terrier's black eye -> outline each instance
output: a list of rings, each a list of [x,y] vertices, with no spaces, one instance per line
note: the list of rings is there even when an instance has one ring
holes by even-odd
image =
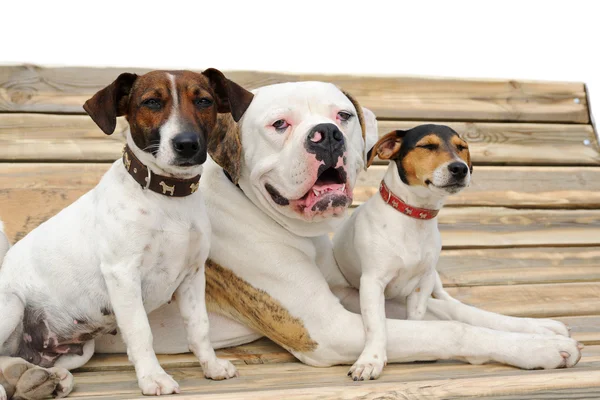
[[[468,147],[460,144],[458,146],[457,144],[457,149],[460,153],[461,152],[468,149]]]
[[[162,106],[162,105],[159,99],[154,98],[150,98],[142,102],[142,105],[150,109],[155,110],[159,110]]]
[[[416,147],[421,148],[429,150],[437,150],[439,147],[439,145],[435,144],[427,144],[425,145],[421,145]]]
[[[212,101],[210,99],[206,98],[199,98],[194,100],[194,104],[199,107],[202,108],[206,108],[212,105]]]

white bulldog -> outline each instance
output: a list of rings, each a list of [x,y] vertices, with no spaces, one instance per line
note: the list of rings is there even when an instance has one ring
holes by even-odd
[[[222,131],[208,147],[214,162],[208,160],[200,183],[213,229],[209,259],[206,266],[207,306],[211,312],[211,341],[215,347],[233,346],[266,336],[287,349],[304,363],[317,366],[354,363],[365,346],[365,334],[360,312],[358,291],[349,285],[336,264],[328,234],[343,219],[350,204],[357,174],[364,168],[366,151],[376,140],[377,130],[374,115],[332,84],[317,82],[299,82],[267,86],[255,90],[252,102],[237,126],[230,120],[221,120]],[[547,324],[531,320],[523,331],[519,325],[508,323],[492,329],[476,326],[477,319],[468,320],[470,324],[454,321],[451,313],[439,312],[429,317],[451,321],[411,321],[396,319],[386,319],[387,355],[389,362],[405,362],[419,360],[455,359],[476,363],[495,361],[524,368],[555,368],[575,365],[581,356],[577,341],[569,338],[564,325],[556,332],[545,329]],[[165,353],[186,352],[187,348],[183,325],[175,307],[167,305],[150,316],[156,352]],[[113,337],[106,337],[97,344],[98,352],[121,352],[125,348]],[[405,316],[405,305],[388,302],[388,316]],[[548,334],[520,333],[532,331]],[[508,332],[514,327],[520,330]]]

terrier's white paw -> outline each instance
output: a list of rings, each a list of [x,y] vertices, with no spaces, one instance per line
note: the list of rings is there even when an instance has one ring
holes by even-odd
[[[371,380],[376,379],[380,376],[387,361],[385,355],[379,354],[374,354],[370,356],[361,355],[354,365],[349,369],[348,375],[355,381]]]
[[[227,360],[220,359],[215,357],[214,359],[205,363],[202,363],[202,367],[205,378],[216,380],[222,380],[231,378],[239,376],[238,372],[231,362]]]
[[[180,389],[178,383],[169,375],[163,372],[143,376],[138,381],[139,386],[144,395],[154,395],[158,396],[163,395],[180,393]]]

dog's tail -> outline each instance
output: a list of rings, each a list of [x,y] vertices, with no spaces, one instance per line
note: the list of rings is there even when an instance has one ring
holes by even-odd
[[[4,226],[2,221],[0,219],[0,267],[1,265],[5,255],[10,247],[10,243],[4,231]]]

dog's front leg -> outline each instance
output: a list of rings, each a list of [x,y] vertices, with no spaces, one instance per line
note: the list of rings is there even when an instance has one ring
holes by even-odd
[[[522,318],[507,316],[483,310],[465,304],[451,297],[443,288],[439,275],[436,270],[436,280],[433,294],[435,298],[430,298],[427,305],[428,313],[433,315],[436,319],[445,320],[453,320],[463,322],[468,324],[502,331],[524,333],[533,333],[537,334],[570,336],[568,328],[561,322],[549,319]]]
[[[205,300],[205,282],[204,263],[200,270],[186,277],[176,292],[176,299],[186,328],[188,344],[190,349],[199,360],[203,370],[205,377],[217,380],[227,379],[238,375],[236,369],[229,361],[217,358],[209,338],[209,323]]]
[[[103,264],[102,269],[110,300],[117,322],[127,348],[128,357],[135,367],[139,386],[144,395],[155,395],[180,393],[179,385],[161,367],[153,349],[153,339],[142,297],[141,278],[135,262],[109,265]]]
[[[407,318],[410,320],[420,320],[424,318],[427,309],[428,301],[434,288],[435,282],[436,272],[434,267],[431,267],[421,278],[417,286],[407,297]]]
[[[353,380],[377,379],[387,362],[386,345],[387,347],[385,305],[384,290],[387,283],[377,276],[373,274],[363,274],[360,281],[360,301],[361,311],[366,337],[365,346],[359,358],[350,369],[348,375],[352,376]]]

